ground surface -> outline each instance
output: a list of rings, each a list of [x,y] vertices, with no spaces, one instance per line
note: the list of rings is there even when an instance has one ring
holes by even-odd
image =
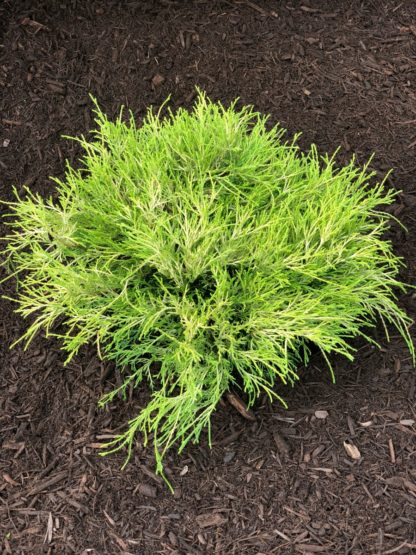
[[[256,423],[245,420],[225,402],[213,417],[213,450],[204,443],[190,448],[181,458],[173,454],[166,460],[175,490],[173,497],[154,474],[152,452],[137,448],[132,463],[121,472],[122,455],[100,459],[96,445],[115,431],[127,417],[121,402],[105,413],[97,409],[97,400],[117,377],[113,369],[99,362],[93,351],[83,353],[66,369],[57,344],[39,337],[28,350],[7,348],[26,328],[7,301],[0,302],[1,361],[0,384],[0,545],[6,554],[267,554],[318,553],[351,555],[416,553],[416,444],[415,373],[403,342],[394,337],[387,344],[378,329],[383,348],[380,352],[361,344],[354,364],[333,360],[339,383],[334,387],[319,357],[305,370],[302,384],[294,390],[283,391],[291,410],[261,402],[255,409]],[[25,183],[46,196],[55,190],[48,176],[62,176],[65,158],[76,160],[79,147],[60,136],[84,133],[93,126],[89,91],[95,95],[106,112],[113,116],[124,103],[140,118],[149,104],[158,105],[171,93],[173,106],[191,106],[197,84],[214,98],[228,101],[238,96],[294,132],[302,131],[302,148],[315,141],[323,151],[341,146],[340,162],[355,153],[361,162],[376,151],[372,166],[381,173],[394,168],[390,183],[403,191],[393,210],[410,229],[407,234],[398,228],[392,231],[392,239],[408,265],[402,277],[414,281],[416,253],[416,4],[411,1],[247,1],[80,1],[4,0],[0,6],[0,181],[2,199],[10,199],[13,184],[19,189]],[[345,452],[344,440],[357,447],[362,457],[356,462]],[[128,405],[129,416],[138,410],[141,396],[133,396]],[[400,299],[412,315],[415,309],[411,294]],[[14,283],[1,286],[13,295]]]

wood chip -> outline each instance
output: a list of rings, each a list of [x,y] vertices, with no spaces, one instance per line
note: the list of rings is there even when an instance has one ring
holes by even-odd
[[[150,485],[150,484],[141,483],[137,485],[133,493],[138,493],[142,495],[147,497],[156,498],[156,489],[155,487]]]
[[[85,514],[89,514],[89,510],[88,507],[87,507],[71,497],[67,495],[62,491],[57,491],[57,495],[78,511],[81,513]]]
[[[359,450],[353,443],[348,440],[345,440],[343,444],[346,452],[348,456],[354,460],[358,460],[362,457]]]
[[[152,79],[152,84],[154,87],[158,87],[159,86],[164,82],[165,78],[160,74],[156,74]]]
[[[290,455],[290,448],[284,437],[276,431],[273,434],[273,438],[278,449],[279,454],[284,456],[285,457],[289,457]]]
[[[10,544],[7,538],[4,538],[3,541],[5,552],[8,555],[12,555],[12,552]]]
[[[188,473],[189,469],[188,465],[185,465],[182,470],[181,470],[179,475],[182,476],[186,475]]]
[[[352,420],[351,416],[347,415],[347,424],[350,432],[350,436],[353,438],[356,436],[353,419]]]
[[[238,439],[242,432],[242,429],[238,431],[234,432],[228,436],[223,439],[213,443],[214,446],[218,445],[219,446],[224,446],[228,445]]]
[[[230,463],[235,456],[235,451],[230,451],[226,452],[223,458],[224,463],[226,464]]]
[[[360,426],[365,427],[370,427],[373,423],[373,422],[371,419],[370,421],[360,422]]]
[[[109,514],[104,510],[103,511],[103,512],[106,518],[110,524],[111,526],[115,527],[116,525],[116,524],[113,518],[111,518]]]
[[[254,413],[250,410],[236,393],[232,392],[227,392],[225,395],[228,401],[242,416],[248,420],[252,421],[256,421]]]
[[[395,476],[388,478],[384,479],[384,482],[388,485],[390,485],[396,487],[402,487],[403,485],[403,477],[399,476]]]
[[[67,471],[63,471],[58,473],[50,478],[36,485],[29,491],[27,495],[31,496],[35,495],[64,480],[68,475]]]
[[[22,122],[18,120],[4,119],[2,119],[2,123],[5,125],[14,126],[18,126],[22,125]]]
[[[17,482],[11,478],[9,474],[5,473],[2,474],[4,481],[13,486],[17,486],[19,485],[18,482]]]
[[[35,20],[31,19],[27,17],[24,17],[19,23],[23,26],[27,26],[31,27],[35,29],[35,32],[38,32],[39,30],[50,31],[50,28],[43,24]]]
[[[412,549],[416,548],[416,544],[411,544],[406,541],[403,542],[394,548],[390,549],[386,551],[383,551],[383,555],[390,555],[394,553],[396,553],[400,551],[404,548],[408,549]]]
[[[245,4],[246,4],[259,13],[260,13],[264,16],[268,16],[268,12],[253,2],[249,1],[250,0],[245,0]]]
[[[413,493],[416,494],[416,484],[415,484],[409,480],[408,480],[404,478],[403,481],[403,483],[404,487]]]
[[[415,424],[415,420],[411,419],[403,419],[405,420],[400,420],[399,423],[404,426],[408,426],[410,427],[414,425]]]
[[[326,419],[329,415],[328,411],[324,410],[316,410],[314,414],[317,419],[322,419],[322,420]]]
[[[297,550],[305,554],[305,555],[309,553],[330,553],[328,546],[324,546],[312,544],[299,544],[295,546]]]
[[[60,82],[48,79],[46,79],[47,86],[50,91],[58,94],[65,95],[66,91],[66,87],[65,84]]]
[[[384,480],[386,484],[395,487],[403,488],[407,489],[411,492],[416,493],[416,484],[413,483],[409,480],[401,476],[394,476],[390,478],[387,478]]]
[[[393,442],[391,438],[389,438],[388,442],[390,457],[392,464],[395,464],[396,462],[396,458],[394,446]]]
[[[115,541],[123,551],[125,555],[130,553],[128,550],[128,546],[126,542],[120,537],[113,532],[114,531],[109,531],[108,534],[112,537],[113,537]]]
[[[302,5],[299,9],[307,13],[318,13],[320,10],[316,8],[312,8],[308,6],[304,5]]]
[[[53,519],[52,514],[50,511],[49,514],[48,519],[46,532],[45,534],[44,543],[48,543],[49,545],[52,541],[53,535]]]
[[[144,474],[156,482],[157,484],[162,485],[163,483],[163,479],[145,466],[146,465],[140,465],[140,468]]]
[[[218,513],[207,513],[205,514],[201,514],[196,517],[197,524],[202,528],[224,525],[227,520],[225,517]]]

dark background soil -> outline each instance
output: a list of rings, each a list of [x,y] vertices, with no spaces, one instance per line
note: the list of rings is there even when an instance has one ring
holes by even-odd
[[[415,373],[403,342],[394,336],[387,344],[380,329],[381,352],[360,343],[355,363],[333,360],[338,380],[334,387],[321,359],[315,357],[298,388],[282,391],[290,410],[260,402],[255,408],[256,422],[245,420],[225,401],[213,418],[213,450],[205,442],[189,448],[183,456],[169,455],[167,464],[176,493],[172,496],[154,472],[152,452],[138,445],[131,463],[121,472],[122,455],[99,458],[97,445],[120,429],[126,419],[126,405],[120,401],[107,411],[97,409],[97,400],[117,377],[112,368],[99,362],[93,350],[83,353],[65,369],[58,344],[39,337],[25,353],[21,345],[10,351],[9,346],[28,325],[14,314],[12,305],[3,299],[0,306],[1,362],[0,385],[0,545],[6,554],[253,554],[416,554],[416,448]],[[80,153],[76,144],[61,137],[86,133],[93,125],[89,92],[97,97],[102,108],[113,117],[123,103],[140,119],[149,105],[158,106],[171,93],[173,106],[191,106],[197,85],[225,103],[239,96],[242,102],[251,103],[294,133],[302,130],[301,147],[306,148],[314,141],[323,152],[341,146],[340,164],[355,154],[362,163],[375,151],[372,167],[382,174],[393,167],[389,183],[402,191],[393,210],[409,229],[407,233],[395,226],[391,237],[408,265],[402,278],[414,283],[416,267],[416,4],[412,0],[232,1],[201,0],[181,1],[4,0],[0,5],[0,182],[1,198],[10,200],[12,187],[26,185],[46,196],[54,193],[51,175],[62,177],[66,157],[73,163]],[[360,449],[361,459],[355,462],[343,448],[346,440]],[[399,300],[413,316],[416,311],[411,293]],[[135,394],[128,404],[128,417],[139,410],[140,396]],[[5,293],[14,295],[14,283],[2,284]],[[325,419],[315,417],[316,410],[329,412]]]

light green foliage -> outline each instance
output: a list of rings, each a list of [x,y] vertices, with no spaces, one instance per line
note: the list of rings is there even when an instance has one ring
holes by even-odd
[[[262,391],[275,398],[274,383],[295,384],[298,366],[307,361],[312,343],[326,356],[336,352],[353,359],[351,338],[365,334],[378,318],[396,327],[414,353],[407,329],[410,320],[397,305],[393,290],[403,291],[405,287],[396,280],[401,262],[392,252],[391,244],[382,238],[391,218],[379,208],[392,203],[395,194],[380,185],[369,186],[370,173],[351,164],[338,170],[332,157],[319,157],[314,147],[304,155],[294,142],[285,142],[282,128],[266,129],[266,118],[248,108],[225,107],[210,102],[201,93],[191,114],[183,109],[164,118],[150,111],[139,129],[131,116],[129,124],[109,121],[97,107],[97,130],[92,141],[79,139],[85,151],[80,170],[68,167],[64,181],[56,180],[59,200],[45,200],[27,190],[25,197],[12,204],[13,229],[6,248],[11,266],[21,278],[18,313],[35,318],[24,336],[29,341],[40,328],[60,338],[69,360],[85,343],[95,342],[104,358],[115,360],[126,378],[122,386],[99,401],[104,406],[118,393],[145,380],[152,389],[151,399],[116,440],[106,446],[110,452],[127,446],[129,455],[137,431],[143,434],[145,444],[152,433],[158,471],[162,471],[162,456],[176,442],[181,451],[190,440],[197,441],[203,428],[209,431],[210,417],[223,393],[234,384],[242,386],[251,405]],[[55,323],[64,323],[64,331],[57,334]]]

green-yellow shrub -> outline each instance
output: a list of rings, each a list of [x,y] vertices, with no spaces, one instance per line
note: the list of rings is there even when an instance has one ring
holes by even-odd
[[[211,102],[201,93],[192,112],[181,110],[164,118],[150,111],[141,128],[131,118],[129,124],[109,121],[97,107],[97,127],[93,140],[79,139],[85,151],[80,170],[68,166],[64,180],[56,180],[59,200],[45,199],[26,190],[25,198],[12,203],[13,228],[5,250],[14,273],[21,276],[18,313],[36,316],[23,338],[30,340],[42,327],[48,335],[58,335],[69,359],[86,343],[95,342],[103,357],[115,360],[126,378],[120,388],[107,394],[100,402],[104,406],[121,390],[146,380],[152,392],[151,400],[126,426],[126,431],[106,447],[110,451],[127,446],[130,453],[137,431],[143,434],[145,443],[151,433],[160,472],[163,455],[176,441],[181,451],[190,440],[197,441],[223,393],[238,381],[252,404],[262,391],[276,398],[275,383],[294,384],[298,378],[297,367],[308,360],[311,345],[315,345],[326,358],[334,352],[353,358],[351,338],[364,335],[377,319],[398,329],[414,353],[407,329],[410,320],[397,305],[394,290],[405,290],[397,278],[401,261],[393,254],[391,244],[382,237],[391,217],[379,208],[392,203],[395,195],[381,184],[369,186],[370,174],[353,163],[339,169],[332,158],[319,156],[314,146],[306,155],[292,142],[285,142],[282,128],[266,129],[266,118],[248,108],[225,107]],[[54,324],[64,322],[64,331],[58,333]]]

